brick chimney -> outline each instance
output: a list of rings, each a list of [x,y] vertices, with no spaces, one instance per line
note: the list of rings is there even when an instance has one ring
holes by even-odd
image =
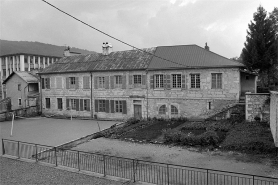
[[[113,48],[112,44],[111,44],[107,42],[106,43],[104,42],[102,46],[103,53],[102,51],[103,55],[109,55],[112,51],[113,53]]]
[[[208,47],[206,42],[205,45],[206,43],[205,48],[205,49],[209,51],[210,50],[209,47],[209,45]]]

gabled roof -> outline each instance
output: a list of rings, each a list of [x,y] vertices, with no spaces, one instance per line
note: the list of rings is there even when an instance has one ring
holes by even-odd
[[[182,68],[193,68],[216,67],[243,67],[244,65],[238,62],[228,59],[213,52],[207,50],[199,46],[195,45],[180,45],[176,46],[161,46],[157,47],[155,54],[157,56],[162,57],[160,58],[157,57],[153,57],[152,61],[148,68],[149,69],[159,69]],[[169,60],[169,61],[168,61],[161,59],[162,58]],[[168,62],[172,60],[174,62]]]
[[[27,83],[38,83],[38,81],[39,81],[37,76],[30,73],[31,72],[21,71],[15,71],[11,73],[3,82],[3,84],[6,84],[9,79],[14,75],[17,75],[23,80]]]
[[[226,58],[196,45],[180,45],[178,46],[160,46],[155,48],[151,48],[143,49],[145,52],[138,50],[119,51],[110,53],[109,55],[105,55],[97,53],[93,54],[83,55],[79,55],[67,57],[62,58],[55,63],[45,68],[40,74],[57,73],[63,73],[93,71],[102,71],[125,70],[143,70],[147,69],[151,70],[181,68],[195,68],[218,67],[244,67],[244,65],[240,63]]]
[[[137,50],[133,50],[123,51],[112,52],[108,55],[106,55],[95,53],[97,54],[80,55],[65,57],[59,60],[55,63],[45,68],[40,74],[47,73],[73,72],[96,71],[122,70],[138,70],[147,69],[147,68],[151,61],[155,48],[149,48],[147,49],[142,49],[147,52]]]

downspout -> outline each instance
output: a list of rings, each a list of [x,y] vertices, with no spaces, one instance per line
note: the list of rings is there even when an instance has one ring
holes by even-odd
[[[92,71],[90,74],[91,78],[91,118],[93,118],[93,107],[92,109],[93,102],[92,97],[93,99],[93,92],[92,91],[93,87],[93,83],[92,82],[93,82],[92,73]]]
[[[41,96],[40,101],[40,110],[42,115],[42,85],[41,80],[42,80],[40,75],[40,82],[39,80],[40,86],[39,84],[40,90],[39,88],[40,92],[39,90],[40,94],[40,98]]]
[[[147,121],[149,117],[149,108],[148,95],[148,79],[147,81],[148,77],[148,71],[146,68],[146,84],[147,94],[146,92],[147,99],[146,97],[147,101]]]

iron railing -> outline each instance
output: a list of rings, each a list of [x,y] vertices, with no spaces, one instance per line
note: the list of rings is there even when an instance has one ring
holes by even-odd
[[[128,179],[134,182],[138,181],[162,185],[278,185],[278,178],[267,177],[248,174],[217,170],[193,167],[146,161],[119,157],[73,150],[65,150],[59,147],[55,147],[24,142],[5,139],[2,139],[3,155],[10,155],[19,158],[30,159],[39,162],[52,164],[56,166],[63,166],[73,168],[82,171],[88,171],[106,175]]]

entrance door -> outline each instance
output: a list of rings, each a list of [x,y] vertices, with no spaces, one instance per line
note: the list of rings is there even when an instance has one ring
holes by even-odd
[[[142,117],[142,109],[141,105],[134,105],[134,117],[137,119],[141,119]]]

